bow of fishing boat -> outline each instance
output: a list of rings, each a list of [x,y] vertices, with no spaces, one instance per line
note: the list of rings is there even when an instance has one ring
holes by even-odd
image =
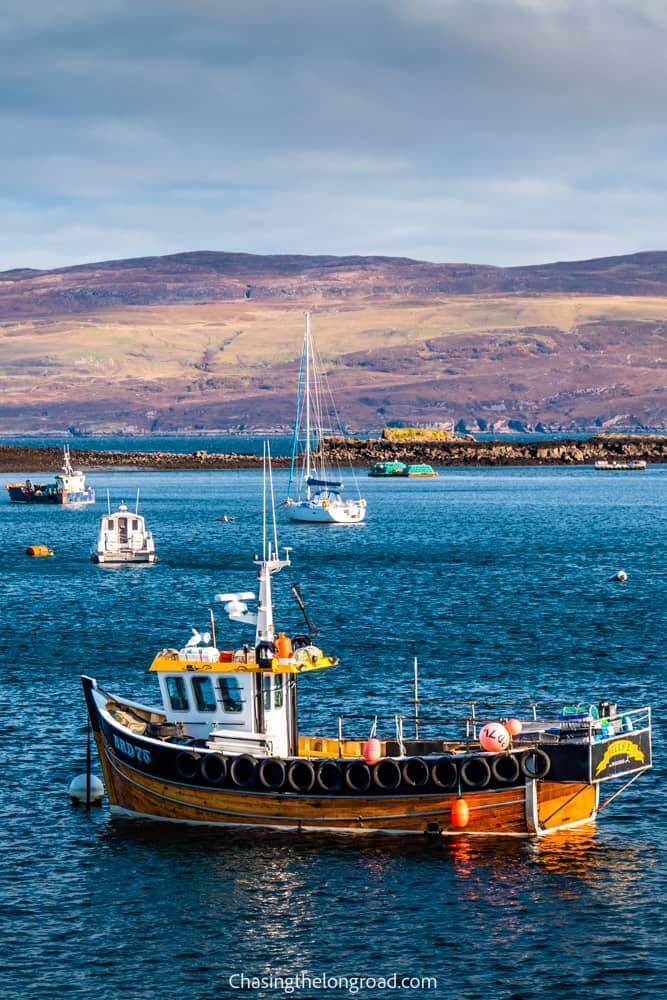
[[[517,715],[515,706],[474,703],[462,710],[461,704],[420,698],[416,681],[412,718],[395,715],[379,740],[373,730],[346,735],[342,717],[331,735],[302,735],[298,728],[297,689],[302,675],[335,667],[339,662],[315,644],[316,631],[304,609],[298,584],[293,587],[306,621],[307,633],[289,636],[275,628],[271,577],[290,565],[289,549],[279,552],[270,464],[265,464],[264,538],[261,556],[255,557],[259,586],[255,611],[249,609],[253,591],[217,594],[231,622],[255,626],[254,644],[221,649],[213,616],[211,632],[194,632],[184,647],[158,652],[150,667],[160,686],[159,704],[138,703],[108,692],[89,676],[81,678],[112,812],[127,816],[185,823],[277,828],[283,830],[397,834],[537,836],[594,821],[601,810],[651,766],[651,715],[649,707],[620,711],[611,703],[566,706],[543,712],[532,704]],[[267,538],[267,502],[272,516],[272,538]],[[612,778],[619,786],[603,796]]]

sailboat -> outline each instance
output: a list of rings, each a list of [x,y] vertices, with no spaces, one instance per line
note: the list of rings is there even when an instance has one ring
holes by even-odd
[[[344,482],[331,476],[326,466],[323,441],[322,414],[322,397],[324,390],[321,374],[317,371],[316,358],[310,326],[310,314],[306,312],[304,338],[299,375],[296,412],[291,463],[287,498],[285,504],[290,520],[297,522],[328,524],[347,524],[362,523],[366,514],[366,500],[359,496],[355,499],[345,499],[342,493]],[[302,456],[297,455],[303,431],[305,441]],[[297,457],[301,457],[301,475],[297,476]],[[331,397],[328,385],[325,392]],[[294,487],[296,496],[291,493]]]

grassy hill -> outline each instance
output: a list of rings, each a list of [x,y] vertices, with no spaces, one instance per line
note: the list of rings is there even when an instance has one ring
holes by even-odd
[[[26,270],[0,273],[0,430],[130,427],[165,430],[193,428],[287,426],[292,418],[304,310],[313,311],[313,330],[344,420],[353,428],[378,428],[389,422],[423,423],[516,421],[553,427],[667,425],[667,252],[519,268],[424,263],[394,258],[272,257],[217,253],[194,253],[87,265],[44,272]]]

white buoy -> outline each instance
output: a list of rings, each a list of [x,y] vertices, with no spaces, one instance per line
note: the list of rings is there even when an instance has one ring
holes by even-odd
[[[628,578],[627,572],[623,569],[619,569],[615,575],[611,579],[616,582],[626,582]]]
[[[86,805],[86,795],[87,775],[83,773],[74,778],[71,782],[68,788],[68,794],[73,804],[77,805],[82,804]],[[103,798],[104,792],[104,787],[102,782],[96,775],[90,775],[90,785],[89,800],[90,804],[99,804]]]

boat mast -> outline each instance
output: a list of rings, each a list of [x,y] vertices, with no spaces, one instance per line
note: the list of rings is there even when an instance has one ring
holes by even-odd
[[[311,496],[311,490],[308,484],[308,480],[311,474],[311,435],[310,418],[311,414],[310,407],[310,314],[306,311],[305,324],[305,353],[306,375],[306,448],[305,463],[306,491],[307,499],[310,500]]]
[[[306,343],[305,338],[302,347],[299,370],[297,393],[296,410],[292,442],[292,449],[287,494],[288,501],[291,497],[297,462],[297,457],[301,425],[303,402],[302,397]]]
[[[279,559],[277,528],[270,448],[269,443],[265,441],[263,452],[263,522],[262,557],[256,557],[255,562],[259,567],[259,586],[256,631],[256,644],[262,641],[273,642],[275,637],[272,600],[271,575],[290,565],[289,548],[285,547],[285,559]],[[270,504],[273,538],[267,538],[267,508]]]

